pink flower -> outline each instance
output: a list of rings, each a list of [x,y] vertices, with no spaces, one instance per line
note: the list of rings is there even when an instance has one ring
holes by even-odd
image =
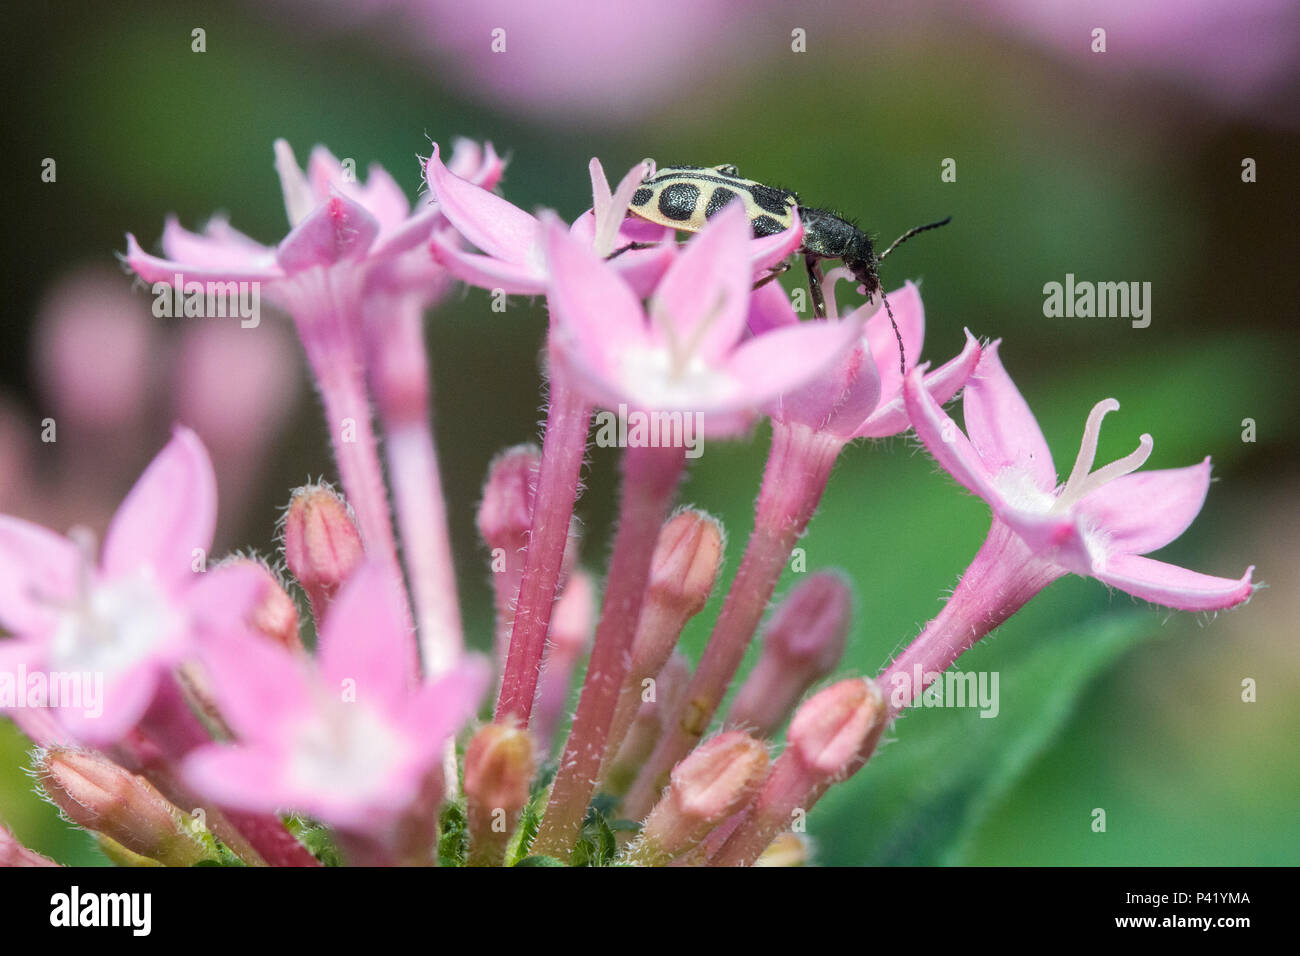
[[[371,562],[358,570],[340,592],[321,631],[314,666],[280,646],[246,633],[213,634],[199,649],[220,711],[237,738],[236,744],[209,744],[188,757],[182,771],[195,789],[222,805],[254,811],[295,810],[354,833],[385,835],[397,818],[419,800],[431,773],[437,773],[448,741],[474,714],[490,675],[482,660],[467,657],[438,681],[420,685],[408,651],[409,635],[394,584],[383,566]]]
[[[44,671],[52,682],[55,674],[82,675],[83,679],[103,680],[103,699],[98,704],[82,699],[83,706],[59,706],[58,717],[78,739],[97,745],[117,741],[138,722],[153,699],[159,678],[186,655],[193,633],[223,628],[253,606],[264,584],[242,567],[204,569],[216,519],[215,477],[206,451],[194,432],[177,426],[170,442],[146,469],[111,520],[97,567],[90,565],[84,544],[15,517],[0,516],[0,623],[16,637],[0,643],[0,674],[15,675]]]
[[[605,262],[553,220],[547,225],[546,254],[553,281],[548,297],[552,313],[551,351],[595,404],[613,407],[624,403],[633,409],[702,412],[710,432],[728,434],[747,426],[752,411],[810,380],[829,367],[860,333],[859,321],[805,323],[751,337],[746,328],[752,280],[750,227],[742,208],[725,207],[670,265],[645,310],[633,289]]]
[[[549,276],[544,223],[495,194],[460,178],[442,164],[436,144],[426,167],[426,177],[444,215],[467,241],[483,253],[468,253],[446,235],[435,236],[430,246],[434,256],[449,272],[471,285],[529,296],[546,292]],[[610,260],[612,266],[642,298],[650,293],[674,257],[673,230],[627,215],[630,200],[643,179],[654,170],[649,159],[634,167],[611,192],[600,162],[593,158],[588,166],[593,190],[593,207],[574,222],[570,231],[598,257],[604,258],[633,243],[657,243],[653,249],[629,249]],[[748,248],[754,276],[759,277],[795,250],[802,240],[802,225],[796,217],[796,224],[784,233],[752,240]]]
[[[935,458],[959,483],[988,502],[997,520],[1012,529],[1037,558],[1065,572],[1089,576],[1145,600],[1179,609],[1207,611],[1232,607],[1252,594],[1251,567],[1240,580],[1212,577],[1143,556],[1179,537],[1202,508],[1210,480],[1209,458],[1191,467],[1133,474],[1151,454],[1152,438],[1143,434],[1138,449],[1123,458],[1093,471],[1101,419],[1120,405],[1112,398],[1098,403],[1089,415],[1079,453],[1069,478],[1061,485],[1044,437],[1026,402],[1002,366],[995,343],[985,349],[976,373],[965,388],[963,407],[969,438],[958,429],[923,386],[919,370],[910,372],[905,387],[907,410],[915,430]]]
[[[231,227],[223,217],[213,217],[199,234],[187,231],[172,217],[165,224],[162,242],[166,259],[145,254],[132,235],[128,235],[127,263],[147,282],[170,282],[179,272],[187,280],[276,282],[319,266],[382,261],[426,242],[439,219],[439,209],[428,203],[413,211],[401,188],[383,168],[373,164],[363,185],[323,145],[314,149],[305,172],[298,167],[288,143],[277,139],[274,149],[290,231],[276,247],[265,246]],[[479,147],[467,141],[457,148],[469,151],[459,165],[470,176],[470,164],[476,159],[481,164],[476,175],[493,182],[503,165],[491,148],[470,157]]]
[[[909,424],[903,400],[898,340],[884,306],[878,306],[865,322],[859,339],[829,370],[802,387],[780,397],[773,410],[773,416],[789,424],[799,423],[848,441],[856,438],[881,438],[907,431]],[[921,353],[924,336],[924,310],[918,288],[911,281],[888,295],[904,346],[906,369],[914,368]],[[977,340],[966,330],[966,345],[959,355],[924,377],[925,387],[940,405],[954,397],[974,371],[981,352]],[[754,293],[748,323],[755,335],[769,334],[773,330],[799,325],[800,321],[783,289],[771,282]],[[830,316],[835,316],[833,286],[836,270],[829,274],[825,285]],[[870,306],[866,304],[839,321],[860,320]]]

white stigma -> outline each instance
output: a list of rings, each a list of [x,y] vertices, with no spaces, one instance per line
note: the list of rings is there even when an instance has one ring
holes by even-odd
[[[1092,471],[1097,449],[1101,423],[1106,414],[1119,409],[1120,405],[1115,399],[1105,399],[1095,405],[1089,414],[1080,448],[1073,470],[1051,509],[1060,512],[1117,478],[1130,473],[1141,467],[1150,456],[1154,441],[1148,433],[1140,436],[1138,448],[1124,457]]]

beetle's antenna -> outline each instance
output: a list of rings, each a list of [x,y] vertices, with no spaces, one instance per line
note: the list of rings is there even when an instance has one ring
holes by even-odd
[[[881,297],[899,346],[900,363],[900,373],[905,380],[906,377],[905,352],[905,348],[900,331],[896,323],[885,292],[881,286]]]
[[[906,232],[897,239],[878,257],[878,261],[882,261],[897,247],[910,238],[920,233],[946,225],[951,221],[952,217],[948,216],[943,220],[912,228]]]

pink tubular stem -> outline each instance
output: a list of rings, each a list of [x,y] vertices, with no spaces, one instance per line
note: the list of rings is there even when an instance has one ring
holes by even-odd
[[[551,395],[524,570],[512,628],[510,646],[495,714],[498,723],[513,715],[526,728],[531,717],[541,663],[579,485],[579,477],[586,448],[591,409],[585,399],[568,385],[558,367],[551,377]]]
[[[1006,525],[995,519],[987,538],[941,611],[888,667],[879,676],[877,683],[886,696],[889,719],[893,718],[920,697],[924,690],[979,640],[1006,621],[1042,589],[1065,573],[1064,569],[1033,557],[1030,551]]]
[[[648,581],[657,538],[675,495],[685,464],[684,448],[628,448],[623,455],[623,490],[619,522],[602,608],[586,677],[573,724],[539,831],[530,852],[564,858],[575,845],[604,759],[607,737],[630,661],[632,644]]]
[[[375,296],[365,323],[370,383],[385,439],[385,451],[404,560],[412,595],[425,677],[434,679],[454,665],[463,650],[463,631],[450,537],[432,421],[430,375],[420,302],[409,297]]]
[[[665,719],[663,737],[624,801],[623,814],[640,820],[654,804],[673,766],[690,752],[705,733],[741,663],[796,543],[805,531],[825,489],[833,464],[843,446],[842,440],[800,425],[788,425],[772,420],[772,443],[756,508],[755,525],[742,560],[700,662],[674,714]]]

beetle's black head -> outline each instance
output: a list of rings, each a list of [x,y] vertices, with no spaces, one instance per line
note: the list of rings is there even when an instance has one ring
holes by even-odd
[[[879,261],[876,257],[870,238],[859,230],[854,241],[843,257],[843,262],[853,275],[863,285],[867,296],[874,297],[881,288],[878,272]]]

